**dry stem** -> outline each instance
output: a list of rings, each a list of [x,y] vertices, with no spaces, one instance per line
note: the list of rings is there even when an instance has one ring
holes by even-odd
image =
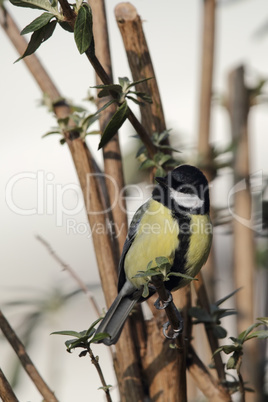
[[[0,312],[0,327],[4,335],[14,350],[20,360],[23,367],[40,393],[47,402],[58,402],[58,401],[54,394],[42,378],[28,355],[22,343],[14,331],[1,311]]]
[[[19,402],[11,387],[2,370],[0,368],[0,397],[3,401],[8,402]]]

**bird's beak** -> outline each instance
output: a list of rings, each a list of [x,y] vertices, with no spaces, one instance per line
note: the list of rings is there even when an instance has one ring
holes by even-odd
[[[158,183],[163,186],[166,187],[167,187],[167,181],[165,177],[155,177],[155,179],[157,182]]]

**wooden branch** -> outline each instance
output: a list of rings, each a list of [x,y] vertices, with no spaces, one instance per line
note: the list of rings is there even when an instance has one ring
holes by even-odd
[[[112,207],[111,214],[113,219],[114,229],[114,236],[118,249],[118,262],[127,235],[128,227],[125,198],[121,197],[119,200],[119,195],[124,187],[124,180],[121,153],[118,134],[103,148],[104,170],[106,177],[106,184],[109,196],[110,204]],[[108,75],[111,82],[113,81],[112,69],[109,42],[105,6],[104,0],[94,1],[90,0],[89,3],[91,7],[94,21],[93,30],[95,41],[95,53]],[[101,131],[103,132],[107,124],[115,113],[117,108],[113,103],[109,108],[105,109],[100,115],[99,122]],[[107,99],[97,98],[96,103],[99,110],[107,101]],[[96,85],[100,85],[102,82],[96,73]]]
[[[250,326],[255,320],[255,292],[256,254],[254,238],[254,234],[252,226],[252,205],[250,181],[250,153],[248,133],[248,117],[250,105],[250,101],[248,89],[245,83],[244,72],[244,67],[240,66],[229,73],[229,109],[231,121],[232,135],[234,146],[234,184],[239,186],[239,181],[243,188],[238,187],[233,196],[235,217],[233,220],[233,225],[234,245],[233,249],[234,277],[236,288],[242,288],[242,290],[236,294],[236,299],[238,315],[237,320],[237,329],[239,334]],[[259,370],[261,358],[257,343],[254,342],[245,344],[242,371],[243,377],[250,378],[253,385],[257,393],[260,388],[260,381],[261,375]],[[247,399],[252,400],[256,398],[249,395]]]
[[[202,52],[201,75],[201,82],[199,106],[198,142],[198,151],[200,159],[200,164],[209,182],[215,177],[210,142],[211,105],[214,62],[215,23],[215,14],[216,4],[215,0],[205,0],[203,11],[203,35]],[[197,275],[198,281],[194,281],[194,285],[200,304],[206,311],[210,313],[210,305],[208,293],[213,300],[215,299],[214,290],[214,270],[215,265],[214,252],[212,247],[207,263],[204,268],[208,284],[208,291],[203,280],[203,275],[201,272]],[[219,347],[218,339],[215,337],[211,328],[205,327],[212,354]],[[217,371],[219,379],[223,380],[225,377],[224,366],[220,354],[214,356],[215,367]],[[213,215],[213,211],[210,213]]]
[[[2,401],[9,402],[19,402],[10,385],[3,372],[0,367],[0,399],[1,397]]]
[[[118,4],[115,8],[115,16],[124,44],[130,68],[132,73],[133,81],[136,81],[140,79],[153,77],[153,79],[139,84],[137,90],[146,93],[152,97],[153,104],[147,103],[140,107],[142,125],[143,125],[148,133],[158,132],[159,133],[163,132],[166,128],[164,114],[158,86],[151,58],[142,26],[142,22],[135,7],[130,3],[123,2]]]
[[[176,351],[178,355],[177,378],[176,386],[178,387],[179,393],[179,401],[183,402],[187,401],[186,373],[186,349],[184,341],[183,332],[175,339]],[[170,302],[166,308],[165,307],[165,312],[168,318],[171,327],[174,332],[178,331],[181,325],[177,313],[177,309],[173,302]],[[159,296],[160,301],[163,303],[168,300],[169,294],[164,285],[164,282],[160,276],[152,276],[152,282],[155,287],[157,292]]]
[[[47,402],[58,402],[58,401],[54,394],[42,378],[28,355],[22,343],[10,325],[1,311],[0,312],[0,327],[5,337],[8,341],[14,350],[20,360],[22,365],[25,370],[40,393]]]
[[[211,158],[210,133],[211,111],[212,81],[213,81],[214,53],[215,31],[215,14],[216,0],[204,0],[203,17],[203,35],[202,52],[201,75],[201,83],[199,105],[199,114],[198,137],[198,150],[201,160],[201,165],[204,169],[207,175],[209,180],[215,175],[213,170],[212,172]]]
[[[216,23],[215,18],[216,0],[203,0],[203,23],[201,63],[201,82],[199,100],[199,111],[198,134],[198,150],[199,164],[210,183],[215,176],[215,169],[212,156],[212,149],[210,143],[211,109],[214,62],[215,25]],[[209,257],[203,270],[207,285],[207,291],[211,300],[215,300],[215,275],[214,273],[215,267],[214,248],[212,244],[212,248]],[[210,213],[213,221],[213,209]]]
[[[192,346],[189,346],[189,352],[187,358],[187,367],[190,374],[198,387],[203,393],[207,399],[211,402],[231,402],[232,400],[229,393],[223,386],[216,382],[216,381],[199,358],[195,352]]]

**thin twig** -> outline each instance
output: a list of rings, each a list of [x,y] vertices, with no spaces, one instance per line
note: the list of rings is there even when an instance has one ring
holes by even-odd
[[[99,364],[99,361],[97,357],[95,357],[90,347],[89,346],[88,350],[91,360],[92,364],[95,366],[101,381],[103,389],[106,395],[107,402],[112,402],[112,401],[109,390],[109,386],[106,382],[101,368]]]
[[[20,360],[23,367],[40,393],[42,395],[46,402],[58,402],[58,400],[43,379],[34,365],[27,353],[24,346],[16,334],[3,314],[0,309],[0,327],[4,335],[14,350]]]
[[[70,275],[77,283],[81,290],[85,293],[93,307],[98,317],[102,314],[101,313],[96,302],[92,293],[93,292],[90,292],[85,284],[70,265],[66,264],[56,253],[53,249],[50,244],[39,235],[35,235],[36,239],[44,246],[56,261],[56,262],[60,264],[63,270],[67,271]]]
[[[9,383],[2,370],[0,368],[0,397],[3,401],[8,402],[19,402],[19,401],[13,391]]]

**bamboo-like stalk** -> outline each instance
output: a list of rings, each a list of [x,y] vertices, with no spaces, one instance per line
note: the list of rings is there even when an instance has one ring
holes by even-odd
[[[10,385],[1,368],[0,369],[0,399],[1,397],[2,401],[9,402],[19,402]]]
[[[115,233],[115,237],[119,245],[119,250],[121,254],[126,237],[128,225],[127,220],[125,199],[123,197],[119,198],[121,191],[124,187],[124,182],[122,162],[119,140],[118,135],[115,135],[112,140],[103,148],[104,167],[104,171],[107,176],[106,184],[109,195]],[[93,16],[93,32],[95,40],[95,53],[108,75],[112,83],[113,81],[112,67],[111,60],[105,6],[104,0],[95,1],[89,0]],[[112,104],[109,108],[105,109],[101,114],[99,120],[100,128],[102,132],[113,115],[116,111],[116,105]],[[99,110],[107,101],[107,99],[99,98],[97,100],[97,106]],[[96,85],[100,85],[102,82],[96,73]]]
[[[198,135],[198,151],[201,159],[202,167],[203,165],[207,174],[208,172],[209,180],[213,176],[213,172],[211,172],[211,159],[210,134],[211,112],[211,104],[212,86],[213,78],[214,56],[215,28],[215,14],[216,0],[204,0],[203,17],[203,34],[201,70],[201,84],[199,102],[199,112]]]
[[[40,393],[43,397],[45,401],[50,402],[58,402],[58,400],[43,379],[34,365],[26,351],[22,343],[1,311],[0,312],[0,327],[5,337],[8,341],[14,350],[20,360],[23,367]]]
[[[199,100],[198,142],[198,153],[200,161],[200,165],[209,182],[214,178],[215,174],[213,166],[212,153],[212,149],[210,145],[211,108],[212,87],[213,83],[214,58],[215,36],[215,28],[216,0],[203,0],[203,33],[201,59],[201,82]],[[215,287],[214,274],[215,261],[214,256],[214,249],[212,245],[211,252],[204,270],[207,284],[208,284],[207,289],[211,300],[215,300],[214,285]]]
[[[150,54],[143,29],[141,19],[137,12],[136,8],[130,3],[119,3],[115,9],[115,15],[117,22],[123,41],[132,75],[134,81],[144,78],[153,77],[153,79],[140,84],[137,89],[151,95],[153,103],[141,106],[140,110],[142,122],[148,132],[152,133],[156,131],[160,133],[166,129],[165,120],[160,95]],[[177,340],[179,340],[178,348],[175,353],[177,356],[177,362],[174,366],[174,355],[167,354],[163,356],[162,351],[162,347],[154,348],[150,346],[150,342],[156,342],[149,334],[147,341],[147,349],[151,352],[144,355],[141,362],[145,371],[149,372],[150,368],[149,362],[159,358],[160,353],[165,362],[164,366],[164,370],[159,370],[159,378],[161,375],[161,381],[155,381],[155,376],[148,372],[148,378],[153,380],[148,384],[150,391],[150,395],[154,395],[163,390],[165,395],[169,395],[170,383],[174,375],[180,392],[175,396],[173,393],[173,398],[177,398],[178,402],[186,400],[186,372],[185,359],[187,352],[184,342],[185,331]],[[177,306],[186,308],[186,300],[181,296],[188,294],[182,291],[174,293],[174,301]],[[155,314],[155,308],[150,300],[149,304],[155,319],[162,322],[166,321],[166,314]],[[142,351],[143,346],[143,342],[139,338],[139,344]],[[155,325],[156,330],[160,331],[160,325]],[[158,355],[153,356],[153,352],[157,352]],[[151,323],[150,329],[155,324]],[[168,308],[166,313],[169,314]]]
[[[254,306],[255,262],[255,247],[252,227],[251,214],[252,208],[251,201],[249,148],[248,127],[248,117],[250,105],[249,93],[244,80],[244,68],[241,66],[231,71],[229,78],[229,109],[231,121],[232,136],[235,150],[234,157],[234,179],[237,189],[234,193],[234,214],[233,224],[234,246],[233,250],[234,272],[234,276],[236,288],[243,288],[236,295],[238,315],[237,324],[238,333],[242,332],[254,322]],[[259,387],[259,383],[261,376],[258,369],[260,367],[258,355],[258,349],[255,342],[248,342],[245,346],[242,369],[243,378],[249,378],[258,394]],[[254,401],[256,397],[249,394],[247,399]],[[239,183],[243,184],[243,189],[239,188]]]
[[[103,195],[97,179],[93,174],[96,172],[95,167],[95,162],[86,144],[79,138],[73,139],[69,138],[69,133],[65,132],[65,137],[70,150],[77,173],[83,194],[87,212],[87,216],[92,229],[92,237],[104,293],[107,305],[111,304],[117,294],[117,277],[116,273],[117,265],[117,259],[112,244],[112,240],[107,230],[103,230],[102,233],[97,233],[94,229],[98,225],[104,228],[107,227],[106,215],[104,213]],[[143,389],[142,389],[138,362],[135,357],[135,348],[132,340],[130,327],[126,325],[124,332],[121,337],[122,341],[122,345],[118,342],[117,349],[118,359],[120,363],[119,367],[124,390],[123,395],[128,396],[130,401],[142,401],[143,397]],[[35,55],[32,55],[23,59],[42,91],[46,93],[50,98],[53,103],[62,98],[59,92]],[[16,48],[19,54],[23,54],[27,44],[24,38],[20,36],[19,30],[9,14],[0,9],[1,17],[1,25]],[[70,108],[65,102],[60,102],[54,106],[54,112],[58,118],[63,118],[70,115]],[[132,388],[133,392],[128,393],[128,389],[133,381],[134,386]],[[70,121],[68,126],[72,126],[72,121]],[[128,350],[128,355],[126,356],[125,350]],[[3,12],[5,14],[2,19]]]
[[[104,170],[106,177],[106,184],[112,209],[110,213],[114,229],[114,245],[121,254],[127,234],[128,226],[126,211],[126,205],[122,191],[124,184],[122,161],[118,134],[103,148]],[[111,61],[105,5],[104,0],[94,1],[90,0],[89,3],[91,7],[93,16],[93,31],[95,43],[95,54],[107,73],[111,82],[113,82],[112,66]],[[129,350],[128,357],[130,366],[133,362],[137,367],[137,360],[139,356],[136,349],[132,344],[132,337],[129,337],[128,326],[135,325],[135,318],[138,316],[136,311],[126,325],[115,350]],[[127,395],[127,399],[131,400],[129,395],[138,396],[135,388],[132,393],[130,390],[131,383],[128,383],[128,396],[126,393],[125,385],[122,374],[122,369],[121,364],[117,365],[115,363],[115,368],[121,395]],[[102,113],[99,120],[101,132],[103,131],[108,122],[116,111],[116,107],[114,103]],[[97,105],[100,109],[107,100],[97,98]],[[139,319],[144,320],[140,306],[135,309],[139,310]],[[103,83],[96,73],[96,85]],[[140,386],[140,397],[142,399],[142,390]],[[116,358],[120,361],[120,357],[118,354]],[[135,333],[139,330],[134,327]],[[124,336],[126,330],[128,336]]]
[[[201,167],[209,182],[214,178],[214,173],[211,148],[210,143],[211,109],[211,103],[213,79],[214,61],[215,33],[215,28],[216,0],[204,0],[203,17],[203,28],[201,72],[201,83],[199,101],[198,143],[198,151]],[[207,262],[203,270],[204,274],[200,272],[197,277],[198,281],[194,285],[199,301],[203,308],[209,312],[210,308],[209,303],[209,298],[215,301],[214,282],[214,272],[215,262],[213,245]],[[218,375],[221,380],[225,379],[224,366],[220,354],[215,354],[214,359],[215,365]],[[218,347],[218,340],[213,334],[212,329],[206,327],[206,331],[212,354]],[[208,282],[208,286],[206,288],[203,279],[203,274]],[[213,211],[211,211],[212,219],[213,221]]]
[[[145,78],[154,78],[150,80],[139,84],[138,89],[140,91],[149,94],[152,98],[153,104],[144,104],[140,109],[142,123],[148,133],[156,132],[160,133],[166,129],[165,119],[160,95],[155,73],[144,33],[142,26],[142,22],[135,7],[130,3],[119,3],[115,8],[115,16],[124,44],[128,60],[132,75],[134,81]]]

